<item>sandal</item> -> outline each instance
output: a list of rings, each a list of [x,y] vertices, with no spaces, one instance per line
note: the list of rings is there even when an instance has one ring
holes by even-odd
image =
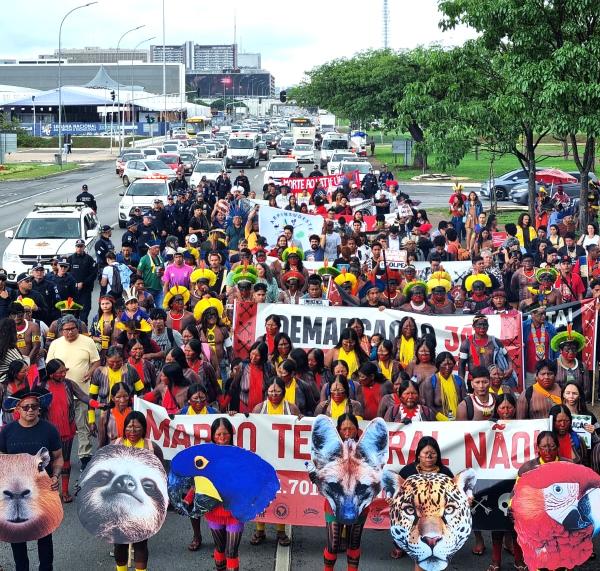
[[[188,546],[188,550],[191,551],[198,551],[200,548],[202,544],[202,538],[200,537],[194,537],[190,544]]]
[[[393,559],[399,559],[403,557],[404,557],[405,553],[403,550],[397,547],[394,547],[390,553],[390,557]]]
[[[500,571],[501,568],[499,564],[493,562],[488,566],[487,571]]]
[[[252,536],[250,540],[250,544],[256,546],[262,544],[266,539],[266,533],[262,531],[261,532],[257,531],[255,531]]]
[[[477,556],[482,556],[485,552],[486,550],[485,545],[481,544],[476,544],[472,549],[472,553]]]
[[[69,494],[67,493],[62,496],[62,502],[66,504],[74,502],[73,501],[73,497]]]
[[[277,540],[279,545],[285,547],[289,546],[291,544],[291,540],[284,531],[282,531],[277,533]]]
[[[515,562],[514,567],[517,571],[528,571],[528,566],[522,561],[520,562]]]

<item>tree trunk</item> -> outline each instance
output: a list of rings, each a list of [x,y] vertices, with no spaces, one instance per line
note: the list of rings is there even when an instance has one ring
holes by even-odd
[[[569,144],[567,139],[566,137],[560,142],[562,142],[563,150],[563,158],[564,160],[568,160],[570,156],[569,148]]]
[[[419,125],[415,121],[407,126],[409,132],[416,143],[424,143],[424,134],[422,130]],[[422,169],[424,173],[427,169],[427,157],[426,153],[422,152],[415,152],[414,157],[413,166]]]
[[[585,145],[583,157],[580,156],[578,148],[575,134],[571,134],[570,136],[573,155],[576,165],[581,175],[581,182],[578,223],[580,231],[584,233],[589,221],[595,222],[595,216],[590,216],[588,212],[588,201],[589,179],[589,174],[595,162],[595,138],[592,136],[588,136]]]
[[[536,186],[536,182],[535,178],[536,174],[536,165],[535,146],[533,129],[527,128],[524,133],[524,148],[527,159],[528,173],[528,195],[529,213],[531,221],[535,221]]]

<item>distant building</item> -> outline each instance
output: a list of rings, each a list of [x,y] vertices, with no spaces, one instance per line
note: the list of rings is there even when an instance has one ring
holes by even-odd
[[[238,53],[238,67],[241,69],[261,69],[261,53]]]
[[[118,61],[130,61],[149,62],[148,51],[141,49],[137,50],[121,48],[118,52],[116,48],[83,47],[85,48],[75,48],[61,49],[62,61],[70,63],[115,63]],[[43,54],[38,56],[38,60],[47,60],[58,61],[58,50],[54,50],[54,54]],[[25,61],[20,61],[20,63],[25,63]]]
[[[196,44],[194,47],[194,56],[193,71],[223,71],[223,69],[237,68],[237,44],[213,45],[200,45]]]
[[[192,41],[187,41],[183,44],[179,45],[164,45],[164,51],[165,55],[164,60],[168,63],[183,63],[186,69],[191,69],[193,65],[194,55],[194,45]],[[149,53],[150,55],[150,61],[154,63],[163,63],[163,46],[162,45],[151,45]]]
[[[42,66],[38,63],[24,64],[19,63],[15,64],[0,65],[0,84],[19,86],[44,91],[57,88],[58,68],[57,63],[48,63]],[[121,84],[126,85],[134,84],[142,87],[150,93],[161,94],[163,90],[162,64],[156,63],[139,63],[120,65],[119,71],[116,63],[103,64],[107,73]],[[63,86],[83,86],[95,77],[99,69],[99,64],[78,64],[66,63],[61,66],[61,81]],[[180,97],[183,92],[185,84],[185,69],[183,65],[178,63],[166,63],[166,85],[168,94],[176,94]]]

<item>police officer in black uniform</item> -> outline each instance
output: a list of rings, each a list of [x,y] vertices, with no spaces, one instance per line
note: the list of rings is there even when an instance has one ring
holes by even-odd
[[[231,190],[232,184],[230,177],[229,178],[230,171],[222,171],[222,173],[218,176],[216,180],[215,191],[217,199],[225,199],[227,195]]]
[[[319,170],[319,166],[315,164],[314,167],[313,171],[307,176],[312,177],[320,177],[324,176],[320,169]]]
[[[16,279],[17,283],[16,289],[11,291],[11,300],[15,301],[20,297],[29,297],[33,300],[37,308],[32,315],[34,319],[39,319],[44,321],[48,324],[52,322],[48,320],[52,317],[46,300],[39,291],[33,289],[33,277],[24,271],[23,273],[19,274]]]
[[[157,240],[157,233],[150,213],[144,213],[142,225],[138,229],[138,234],[137,253],[140,259],[147,253],[148,249],[147,244],[156,240]]]
[[[46,309],[44,318],[40,318],[48,325],[61,314],[55,307],[55,305],[60,299],[54,280],[55,275],[51,272],[46,275],[45,268],[39,260],[32,269],[33,279],[32,286],[32,290],[38,293],[44,300]]]
[[[66,300],[70,298],[75,299],[77,292],[77,286],[74,277],[68,273],[70,268],[70,264],[66,257],[59,260],[59,272],[54,281],[59,297],[61,301]]]
[[[88,185],[83,183],[82,187],[82,191],[76,198],[76,202],[80,202],[84,204],[96,212],[97,212],[97,205],[94,196],[88,192]]]
[[[233,186],[241,186],[244,190],[244,196],[248,196],[251,189],[249,178],[245,175],[245,171],[242,169],[237,176],[234,181]]]
[[[183,172],[178,172],[175,179],[169,184],[172,193],[180,192],[188,190],[189,186]]]
[[[121,244],[122,246],[126,245],[131,247],[132,251],[137,251],[138,239],[138,224],[137,220],[131,219],[126,223],[126,232],[122,235]]]
[[[154,200],[153,207],[150,211],[155,229],[158,237],[161,241],[161,245],[164,245],[164,242],[168,233],[169,222],[168,221],[168,215],[162,200],[158,198]]]
[[[373,172],[373,168],[370,168],[368,173],[364,177],[362,181],[362,188],[365,198],[372,198],[378,190],[378,181],[376,176]]]
[[[110,250],[114,252],[115,248],[113,242],[111,241],[112,229],[109,225],[103,225],[100,229],[100,235],[95,244],[96,259],[98,275],[101,275],[102,270],[107,266],[106,255]]]
[[[76,283],[77,292],[75,296],[75,301],[80,304],[83,308],[80,313],[79,318],[87,325],[89,314],[91,310],[91,298],[94,287],[94,282],[97,275],[97,265],[95,260],[85,250],[85,241],[80,239],[75,242],[75,253],[70,256],[67,261],[70,265],[70,273]]]
[[[394,177],[392,172],[388,170],[388,166],[387,164],[383,164],[378,179],[379,183],[383,185],[388,181],[390,180],[394,180]]]
[[[289,178],[304,178],[304,177],[301,171],[301,167],[299,165],[295,167],[294,172],[293,170],[289,176]]]
[[[178,195],[177,202],[174,206],[171,230],[171,234],[175,235],[178,237],[180,244],[183,244],[184,237],[188,230],[190,217],[189,214],[189,207],[186,200],[185,194]]]

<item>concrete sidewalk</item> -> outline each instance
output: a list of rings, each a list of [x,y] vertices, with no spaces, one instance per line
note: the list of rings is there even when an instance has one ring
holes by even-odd
[[[57,149],[21,149],[14,153],[8,153],[5,155],[7,163],[35,162],[36,163],[50,163],[54,164],[55,160],[54,156],[57,154]],[[74,149],[72,153],[67,156],[67,162],[80,163],[91,163],[109,160],[116,159],[119,150],[114,148],[112,156],[109,149]]]

